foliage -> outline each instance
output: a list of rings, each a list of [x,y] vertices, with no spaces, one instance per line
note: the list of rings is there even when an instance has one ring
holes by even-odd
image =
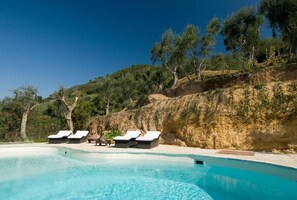
[[[181,35],[173,34],[172,29],[168,29],[163,35],[161,41],[153,45],[151,53],[152,53],[152,62],[154,63],[159,62],[171,72],[174,78],[173,86],[175,85],[178,79],[178,74],[182,74],[188,77],[189,81],[192,81],[187,75],[195,71],[197,75],[199,80],[202,71],[207,67],[205,59],[212,53],[216,43],[216,37],[220,29],[220,23],[218,18],[213,18],[207,25],[205,33],[200,35],[200,29],[193,25],[187,25]]]
[[[237,116],[241,118],[243,122],[247,123],[248,121],[249,123],[250,117],[250,111],[251,107],[250,98],[250,91],[248,87],[247,86],[244,90],[244,95],[243,93],[244,97],[243,100],[240,101],[238,105],[237,112]]]
[[[40,96],[37,96],[37,88],[36,88],[32,86],[27,86],[29,87],[21,87],[13,91],[14,93],[13,103],[21,108],[22,112],[22,118],[20,132],[20,136],[24,141],[28,141],[28,137],[26,132],[27,126],[27,121],[29,112],[37,106],[42,99]]]
[[[114,130],[113,130],[109,132],[104,135],[106,139],[112,139],[117,136],[121,136],[122,135],[121,131],[120,131],[116,129]]]
[[[0,137],[2,141],[13,141],[17,138],[19,137],[19,132],[20,128],[22,111],[21,111],[20,107],[15,106],[15,105],[12,98],[7,97],[0,102]]]
[[[264,15],[269,22],[270,27],[272,28],[273,34],[275,36],[279,35],[278,34],[282,36],[283,40],[288,42],[293,50],[294,53],[297,53],[297,1],[295,0],[261,0],[259,9],[260,13]]]
[[[259,38],[259,28],[263,22],[262,21],[261,17],[257,14],[257,10],[253,7],[243,7],[238,11],[230,16],[223,22],[224,26],[222,33],[225,45],[227,50],[232,50],[236,52],[243,52],[244,54],[248,54],[256,43]]]
[[[210,20],[211,21],[207,24],[206,31],[201,37],[201,40],[198,41],[198,46],[193,48],[193,51],[190,63],[191,62],[195,69],[196,74],[199,81],[201,80],[201,72],[205,70],[207,68],[206,59],[207,59],[209,55],[211,55],[216,43],[216,37],[219,32],[221,28],[220,22],[218,18],[214,18]]]
[[[27,127],[28,137],[32,140],[36,142],[37,141],[47,141],[47,136],[52,134],[56,134],[59,130],[63,130],[67,129],[67,127],[66,122],[62,123],[59,118],[51,117],[42,113],[44,109],[45,108],[39,107],[35,109],[37,110],[33,110],[29,116],[28,120],[29,122]]]
[[[211,55],[210,62],[210,67],[209,65],[208,69],[213,70],[225,70],[229,69],[229,67],[226,60],[226,56],[222,54],[216,54],[212,56]]]
[[[216,109],[214,108],[210,105],[206,105],[204,113],[204,121],[208,123],[212,122],[214,120],[216,112]]]
[[[70,105],[74,102],[73,97],[79,97],[76,107],[73,111],[73,118],[75,129],[85,129],[89,122],[94,116],[107,114],[125,109],[135,108],[136,102],[146,97],[152,93],[161,92],[175,84],[178,78],[187,77],[191,81],[189,74],[196,73],[199,80],[201,71],[206,69],[215,70],[248,70],[257,62],[265,62],[266,65],[273,66],[283,62],[295,62],[297,59],[287,54],[292,50],[295,54],[297,50],[297,0],[261,0],[259,8],[260,13],[269,21],[269,25],[273,30],[274,38],[260,38],[259,31],[263,21],[256,8],[250,7],[243,8],[228,17],[224,20],[221,33],[227,50],[227,54],[214,54],[213,50],[216,44],[216,37],[221,28],[220,20],[214,17],[207,25],[204,31],[200,32],[199,26],[187,25],[181,34],[175,34],[170,28],[164,33],[160,41],[153,45],[151,53],[153,64],[158,63],[162,66],[135,65],[109,75],[97,77],[85,84],[66,89],[62,87],[47,99],[43,99],[37,95],[37,89],[32,86],[19,88],[14,91],[14,97],[0,100],[0,141],[14,141],[20,139],[20,128],[24,109],[32,108],[37,102],[41,105],[28,114],[28,137],[36,141],[45,141],[47,135],[55,133],[59,130],[68,128],[65,117],[67,108],[62,101],[52,101],[60,98],[64,95],[66,100]],[[293,119],[297,115],[297,96],[293,85],[291,95],[286,95],[281,85],[276,85],[273,89],[273,95],[270,100],[264,84],[257,84],[254,88],[258,94],[261,102],[256,109],[266,109],[268,114],[274,118],[283,116],[287,110]],[[247,87],[244,91],[244,98],[233,112],[246,121],[252,112],[250,97],[250,92]],[[202,108],[195,102],[185,107],[180,114],[181,119],[194,120],[199,123]],[[204,120],[211,121],[215,116],[216,108],[208,104],[204,111]],[[231,110],[236,106],[231,89],[227,101],[227,103]],[[174,115],[171,105],[166,113],[165,119],[170,120]],[[154,121],[158,123],[160,113],[156,112],[153,117]],[[256,66],[265,66],[260,64]],[[286,109],[290,107],[290,111]]]
[[[85,101],[83,101],[79,100],[77,106],[74,111],[73,114],[73,120],[74,126],[76,130],[83,130],[87,128],[88,121],[90,117],[92,108],[92,106],[91,102]]]
[[[282,39],[278,38],[263,38],[258,41],[257,46],[255,51],[255,55],[257,58],[258,62],[262,62],[271,60],[273,57],[276,58],[276,56],[280,56],[284,54],[289,52],[289,48],[287,44]]]
[[[178,79],[178,69],[182,70],[187,60],[187,53],[197,45],[198,39],[197,34],[198,36],[199,29],[193,25],[187,25],[182,35],[177,35],[173,34],[172,30],[168,29],[162,36],[161,41],[153,45],[151,53],[152,55],[151,59],[153,63],[161,62],[164,67],[169,70],[174,78],[173,87],[177,83]]]
[[[187,123],[190,121],[191,121],[198,126],[200,125],[201,108],[198,105],[195,101],[190,103],[186,106],[184,108],[180,114],[180,118],[182,122]]]
[[[286,109],[288,104],[287,97],[284,93],[282,86],[279,82],[278,84],[275,84],[273,88],[273,98],[271,102],[272,110],[272,118],[275,118],[281,116],[287,112]]]
[[[224,26],[222,32],[221,32],[223,37],[226,50],[231,50],[231,51],[240,53],[243,58],[249,59],[251,64],[255,61],[253,59],[254,53],[254,49],[258,41],[260,36],[259,29],[263,22],[262,18],[258,14],[256,8],[252,7],[243,7],[238,11],[227,18],[224,22]],[[244,60],[241,63],[242,65],[247,62]],[[243,70],[244,68],[247,66],[243,66]]]
[[[265,87],[265,84],[261,83],[257,83],[254,87],[254,89],[261,90]]]

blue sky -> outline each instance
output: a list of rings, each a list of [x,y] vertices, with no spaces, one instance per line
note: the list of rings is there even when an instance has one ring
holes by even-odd
[[[12,90],[23,86],[33,85],[37,87],[41,96],[46,97],[62,86],[68,87],[85,83],[94,78],[105,75],[135,64],[151,64],[150,57],[150,51],[153,44],[158,41],[165,30],[171,28],[177,33],[181,32],[186,25],[191,23],[197,25],[203,29],[211,18],[216,17],[223,19],[243,6],[257,5],[259,0],[153,0],[147,1],[133,0],[10,0],[0,0],[0,99],[6,96],[12,96]],[[224,52],[223,42],[219,40],[216,52]]]

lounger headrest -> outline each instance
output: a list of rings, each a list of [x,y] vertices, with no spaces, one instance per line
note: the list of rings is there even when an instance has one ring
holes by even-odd
[[[145,135],[147,137],[158,138],[160,135],[160,131],[147,131]]]
[[[80,136],[87,136],[89,132],[90,131],[83,130],[80,130],[76,131],[75,135]]]
[[[126,132],[125,136],[130,137],[138,137],[141,133],[141,131],[127,131],[127,134]]]
[[[68,130],[60,130],[57,134],[57,135],[62,136],[68,136],[73,133],[71,132],[73,131]]]

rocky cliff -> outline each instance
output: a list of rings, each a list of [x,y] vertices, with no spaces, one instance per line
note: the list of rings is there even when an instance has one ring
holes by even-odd
[[[122,110],[121,112],[111,114],[107,117],[100,116],[92,120],[89,128],[92,134],[98,131],[98,126],[102,126],[104,130],[118,129],[124,132],[131,129],[150,130],[161,130],[161,143],[204,148],[210,148],[239,149],[243,150],[297,152],[297,65],[289,65],[281,67],[261,69],[257,73],[233,75],[229,77],[220,77],[202,82],[187,85],[167,91],[163,94],[150,95],[147,100],[147,104],[139,108]]]

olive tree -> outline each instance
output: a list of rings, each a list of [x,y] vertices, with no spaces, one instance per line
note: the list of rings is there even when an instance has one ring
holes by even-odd
[[[166,67],[171,73],[174,79],[173,87],[177,82],[178,80],[178,75],[177,71],[178,69],[178,65],[174,65],[174,52],[176,44],[175,43],[175,37],[171,29],[168,29],[162,36],[161,42],[157,43],[153,45],[151,53],[152,53],[152,57],[151,58],[154,65],[157,61],[160,61],[164,67]]]
[[[272,28],[273,34],[275,37],[279,34],[282,36],[283,40],[288,42],[291,47],[291,49],[296,55],[297,51],[297,1],[295,0],[261,0],[259,8],[259,12],[264,15],[269,22],[270,27]]]
[[[161,42],[154,44],[151,52],[152,54],[152,62],[155,63],[159,61],[166,69],[170,71],[174,79],[173,86],[177,83],[178,79],[178,69],[183,70],[183,66],[187,63],[187,57],[189,50],[193,49],[197,45],[199,28],[189,24],[181,35],[173,34],[172,30],[168,29],[162,36]]]
[[[60,87],[54,96],[55,96],[55,100],[59,100],[60,101],[64,104],[65,108],[62,112],[64,113],[64,116],[67,122],[67,124],[69,128],[69,130],[73,131],[74,129],[72,117],[72,113],[75,108],[77,104],[78,98],[79,100],[78,96],[74,96],[73,101],[68,100],[71,98],[66,99],[66,93],[64,88],[62,87]]]
[[[253,66],[254,58],[255,47],[259,39],[260,35],[260,28],[263,23],[263,19],[261,17],[258,13],[256,7],[243,7],[238,11],[225,19],[221,33],[223,37],[226,50],[230,50],[236,53],[240,53],[244,58],[249,60],[250,65],[247,67]],[[244,64],[244,62],[241,63]]]
[[[27,132],[26,134],[26,129],[28,117],[29,112],[39,105],[40,100],[41,102],[41,97],[37,96],[37,92],[38,93],[36,88],[32,86],[27,86],[29,87],[22,87],[13,91],[14,95],[14,96],[13,100],[15,104],[21,108],[22,112],[22,118],[21,123],[20,136],[24,141],[28,141]]]
[[[192,36],[196,37],[197,43],[193,50],[191,61],[191,62],[195,69],[195,73],[199,82],[201,79],[201,73],[205,70],[207,66],[205,63],[206,58],[208,58],[211,54],[216,44],[216,37],[219,32],[221,28],[220,22],[218,18],[214,18],[210,20],[210,21],[207,25],[205,33],[202,35],[200,41],[197,36]]]

